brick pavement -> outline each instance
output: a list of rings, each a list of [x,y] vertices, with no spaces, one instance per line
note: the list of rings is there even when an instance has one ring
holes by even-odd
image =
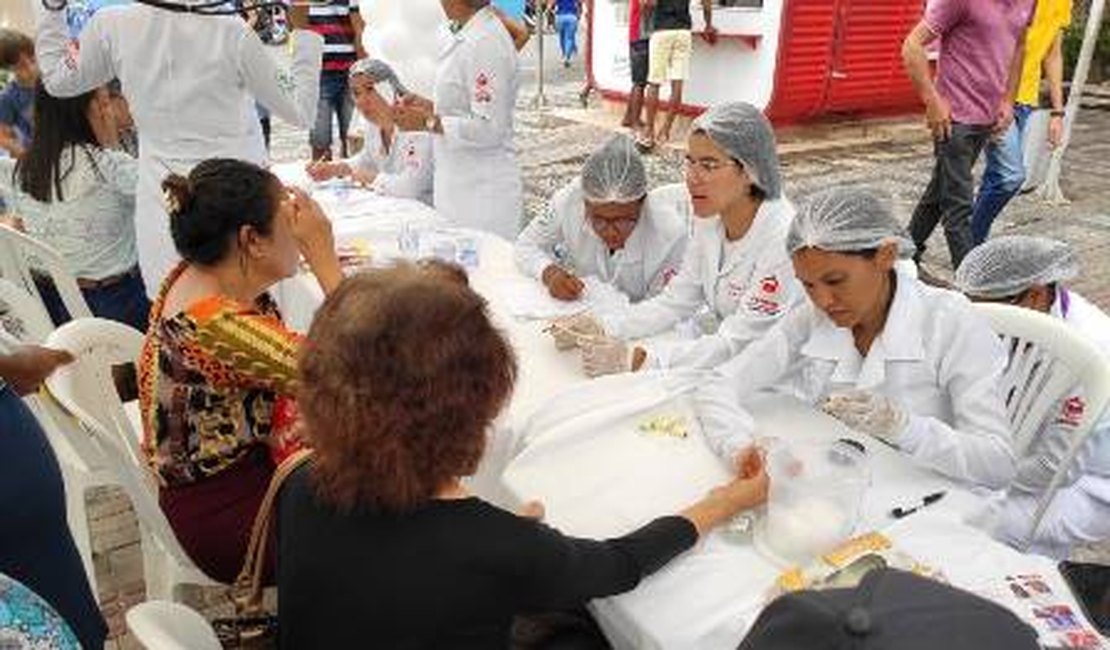
[[[841,122],[785,131],[779,134],[788,196],[794,197],[835,184],[865,184],[890,193],[898,211],[906,220],[923,189],[931,169],[931,149],[923,129],[912,119],[859,124]],[[1092,110],[1082,113],[1064,167],[1064,193],[1073,201],[1067,206],[1048,206],[1031,196],[1018,197],[997,222],[994,233],[1037,233],[1069,241],[1077,248],[1085,269],[1074,287],[1104,308],[1110,308],[1110,111]],[[552,109],[541,113],[527,107],[532,88],[522,89],[518,115],[518,143],[525,179],[526,219],[543,209],[548,195],[574,176],[590,152],[613,131],[614,115],[596,106],[585,112],[577,108],[579,83],[569,74],[569,78],[548,88]],[[143,599],[142,566],[136,521],[125,497],[115,488],[97,488],[88,495],[100,599],[113,631],[109,649],[137,647],[123,632],[122,615],[126,608]],[[668,146],[646,160],[652,184],[681,181],[681,149]],[[272,151],[275,161],[303,159],[309,154],[304,135],[276,123]],[[225,615],[231,610],[225,589],[189,589],[184,600],[209,615]],[[941,275],[949,274],[945,247],[939,229],[925,261]],[[1110,554],[1098,548],[1086,552],[1086,556],[1106,560]]]

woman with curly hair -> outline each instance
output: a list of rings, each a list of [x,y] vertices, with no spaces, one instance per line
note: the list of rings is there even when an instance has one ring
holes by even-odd
[[[365,646],[419,648],[505,648],[514,615],[579,607],[590,599],[622,593],[690,547],[711,528],[764,500],[768,480],[756,453],[744,467],[744,476],[720,487],[679,514],[659,518],[622,537],[604,541],[569,538],[533,519],[504,511],[468,493],[460,479],[474,472],[485,447],[487,430],[509,397],[517,374],[514,355],[502,334],[491,324],[484,300],[448,269],[433,267],[434,272],[407,265],[370,272],[345,280],[320,309],[301,351],[298,402],[315,456],[286,482],[280,499],[278,571],[281,648]]]

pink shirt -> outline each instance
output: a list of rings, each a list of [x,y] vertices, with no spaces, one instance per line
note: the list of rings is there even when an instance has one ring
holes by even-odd
[[[995,123],[998,108],[1005,95],[1010,66],[1017,47],[1033,17],[1036,0],[929,0],[924,17],[925,24],[939,38],[940,46],[936,84],[939,94],[949,102],[954,122],[977,125],[986,125]]]

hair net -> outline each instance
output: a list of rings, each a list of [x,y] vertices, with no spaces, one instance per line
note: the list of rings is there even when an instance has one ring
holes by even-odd
[[[608,140],[604,145],[589,156],[582,169],[581,180],[584,198],[592,202],[632,202],[645,196],[647,192],[647,184],[646,171],[641,157],[632,139],[624,135],[616,135]]]
[[[1002,298],[1015,296],[1036,285],[1046,285],[1073,279],[1079,274],[1079,263],[1076,255],[1069,245],[1059,241],[1045,238],[1028,236],[1003,236],[992,239],[970,251],[961,263],[955,274],[955,284],[959,290],[969,295],[984,298]]]
[[[803,248],[810,247],[833,252],[853,252],[874,249],[888,242],[898,243],[900,256],[912,254],[913,246],[891,211],[889,201],[868,189],[855,187],[837,187],[813,194],[796,213],[787,236],[787,250],[791,254]]]
[[[349,75],[352,79],[355,75],[367,75],[379,90],[382,83],[388,84],[394,95],[398,97],[408,94],[408,90],[403,86],[392,68],[382,60],[365,58],[357,60],[349,70]]]
[[[769,121],[760,110],[749,104],[741,102],[734,102],[714,106],[695,120],[692,126],[692,132],[703,132],[731,157],[739,161],[755,185],[764,191],[769,199],[778,199],[781,195],[781,176],[774,132]]]

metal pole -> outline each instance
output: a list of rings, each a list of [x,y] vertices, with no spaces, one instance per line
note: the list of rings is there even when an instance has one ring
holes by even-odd
[[[1079,111],[1083,92],[1095,50],[1105,7],[1105,0],[1092,0],[1083,42],[1071,84],[1065,115],[1063,140],[1053,153],[1045,180],[1038,191],[1038,197],[1051,204],[1068,204],[1059,185],[1063,155],[1070,142],[1073,127]]]
[[[533,107],[541,110],[546,108],[548,104],[545,92],[545,58],[544,37],[547,20],[547,0],[535,0],[536,4],[535,14],[536,18],[536,24],[535,28],[538,36],[537,52],[538,56],[537,71],[537,91],[532,103]]]

